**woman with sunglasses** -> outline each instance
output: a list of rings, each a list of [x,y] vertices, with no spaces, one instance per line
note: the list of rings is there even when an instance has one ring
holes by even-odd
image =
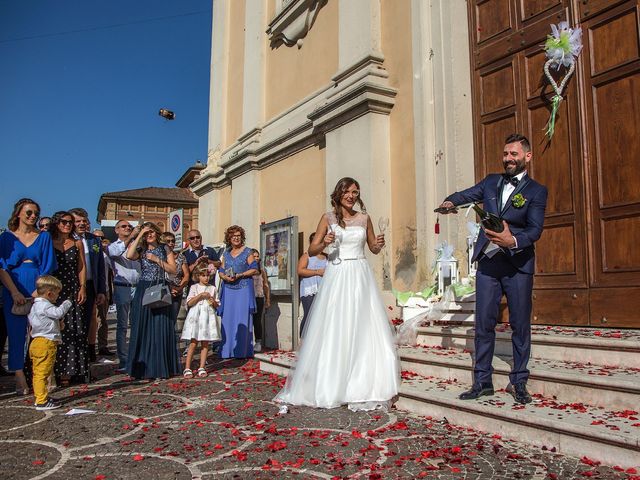
[[[52,239],[48,232],[40,232],[37,226],[40,210],[38,203],[28,198],[22,198],[15,204],[8,223],[8,230],[0,235],[0,279],[5,287],[3,291],[3,305],[9,339],[8,360],[9,371],[15,371],[16,391],[20,396],[28,393],[28,386],[23,371],[26,353],[25,349],[27,329],[27,315],[17,315],[12,313],[13,304],[23,305],[35,290],[35,282],[38,276],[49,274],[57,268]]]
[[[75,224],[73,215],[66,211],[57,211],[52,218],[50,232],[52,237],[58,268],[53,274],[62,284],[62,290],[58,298],[58,304],[62,304],[63,300],[71,300],[72,306],[63,319],[66,327],[62,331],[62,342],[58,347],[54,371],[59,386],[68,386],[71,381],[78,382],[88,380],[89,374],[89,354],[86,341],[88,328],[84,321],[84,305],[86,298],[86,265],[83,242],[74,238]]]

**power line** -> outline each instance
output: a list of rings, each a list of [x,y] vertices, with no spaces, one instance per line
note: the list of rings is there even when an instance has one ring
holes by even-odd
[[[35,35],[31,36],[0,40],[0,44],[20,41],[44,38],[95,31],[116,28],[132,25],[141,24],[170,19],[191,16],[198,15],[204,13],[211,13],[210,9],[168,16],[151,18],[143,20],[114,24],[103,26],[93,27],[46,34]]]

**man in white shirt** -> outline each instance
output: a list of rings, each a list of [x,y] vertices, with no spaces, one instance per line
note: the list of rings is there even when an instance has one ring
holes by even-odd
[[[108,246],[107,253],[111,261],[114,274],[113,284],[114,288],[114,302],[116,306],[117,318],[116,338],[117,348],[117,355],[120,363],[117,371],[122,372],[126,368],[128,348],[127,341],[127,330],[130,324],[130,309],[140,274],[140,262],[127,259],[125,253],[130,239],[135,238],[139,232],[139,227],[134,228],[127,220],[119,220],[114,228],[119,239]]]

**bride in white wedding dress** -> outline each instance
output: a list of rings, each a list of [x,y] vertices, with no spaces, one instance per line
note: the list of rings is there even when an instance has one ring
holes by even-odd
[[[333,211],[323,215],[317,227],[315,238],[308,250],[311,257],[326,249],[330,252],[322,282],[309,314],[304,333],[304,340],[283,389],[275,396],[275,401],[285,404],[332,408],[346,404],[352,410],[388,409],[397,394],[400,382],[400,368],[395,346],[393,327],[389,321],[371,269],[365,257],[364,248],[366,242],[372,253],[378,254],[385,245],[383,234],[376,236],[369,216],[354,209],[356,203],[362,211],[366,211],[359,194],[359,183],[348,176],[338,182],[331,197]]]

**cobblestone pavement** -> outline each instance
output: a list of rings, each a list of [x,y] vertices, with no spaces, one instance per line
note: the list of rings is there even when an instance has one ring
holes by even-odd
[[[257,361],[212,361],[210,376],[204,379],[175,378],[154,383],[133,381],[122,375],[114,375],[112,366],[101,366],[96,383],[56,391],[54,396],[64,402],[63,408],[48,412],[37,412],[33,407],[33,397],[20,397],[7,393],[0,396],[0,478],[97,479],[128,478],[148,479],[200,478],[204,479],[285,478],[431,478],[445,479],[584,478],[640,478],[633,472],[595,464],[591,460],[568,457],[400,411],[354,413],[345,408],[326,410],[292,407],[287,415],[278,416],[278,408],[271,400],[283,383],[283,378],[261,372]],[[91,414],[65,415],[72,407],[96,411]],[[11,391],[11,378],[2,380],[3,392]]]

